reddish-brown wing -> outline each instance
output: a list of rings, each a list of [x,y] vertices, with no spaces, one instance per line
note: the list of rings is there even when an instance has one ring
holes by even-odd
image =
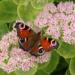
[[[15,26],[16,30],[17,30],[17,34],[19,38],[19,43],[21,48],[23,48],[23,50],[30,50],[32,41],[34,40],[34,36],[36,35],[31,28],[22,22],[17,22]]]
[[[57,48],[58,46],[58,42],[57,42],[51,38],[42,38],[40,37],[34,45],[31,50],[31,54],[36,55],[34,56],[39,56],[44,54],[46,52],[50,51],[54,48]]]
[[[22,22],[17,22],[15,26],[15,27],[17,30],[17,35],[21,38],[23,38],[31,36],[34,34],[33,30],[28,26],[24,23]]]

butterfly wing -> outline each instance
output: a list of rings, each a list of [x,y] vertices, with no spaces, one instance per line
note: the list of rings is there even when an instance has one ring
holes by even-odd
[[[21,22],[17,22],[15,26],[15,29],[16,27],[18,37],[23,38],[31,36],[34,34],[33,30],[27,25],[25,23]]]
[[[33,30],[31,28],[24,23],[22,22],[17,22],[15,26],[16,30],[17,30],[17,34],[19,38],[19,43],[20,47],[24,50],[28,50],[26,51],[30,50],[32,41],[33,41],[34,37],[34,35],[36,35],[35,31],[34,33]]]
[[[57,48],[58,46],[58,42],[57,41],[52,39],[53,38],[46,38],[48,37],[44,38],[40,38],[42,37],[40,36],[36,43],[34,45],[31,50],[31,54],[36,56],[40,56],[44,54],[44,53],[52,50],[53,48]]]

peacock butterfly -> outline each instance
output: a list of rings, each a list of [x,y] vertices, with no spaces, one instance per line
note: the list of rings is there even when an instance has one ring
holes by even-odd
[[[30,52],[32,55],[39,56],[43,55],[44,53],[50,51],[54,48],[57,48],[58,46],[58,42],[55,40],[51,38],[46,37],[42,38],[44,37],[41,37],[41,32],[36,33],[27,25],[23,22],[19,22],[21,21],[17,22],[16,21],[15,27],[17,31],[17,36],[19,37],[18,41],[19,40],[20,49],[21,48],[26,51]]]

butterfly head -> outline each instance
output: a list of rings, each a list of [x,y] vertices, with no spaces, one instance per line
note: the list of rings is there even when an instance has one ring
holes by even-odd
[[[25,29],[25,24],[22,22],[16,22],[15,28],[19,30]]]

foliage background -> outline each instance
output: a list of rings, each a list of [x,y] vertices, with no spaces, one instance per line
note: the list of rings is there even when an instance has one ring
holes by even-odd
[[[33,21],[38,13],[42,10],[43,5],[50,2],[54,2],[52,3],[57,4],[62,1],[62,2],[69,1],[71,0],[48,0],[48,1],[47,3],[47,0],[43,0],[45,1],[44,4],[40,3],[42,4],[38,4],[34,2],[36,0],[0,0],[0,40],[2,36],[6,33],[12,30],[12,25],[16,19],[22,18],[25,21],[31,21],[29,20]],[[46,63],[42,64],[43,65],[37,64],[36,67],[27,72],[24,72],[20,70],[18,71],[16,71],[12,73],[8,74],[2,70],[0,70],[0,75],[75,75],[75,46],[70,45],[61,41],[60,42],[61,45],[57,51],[53,51],[52,54],[51,60]],[[67,51],[64,50],[68,50],[68,54]],[[43,1],[41,0],[40,0],[41,2]],[[75,2],[74,0],[72,1]]]

